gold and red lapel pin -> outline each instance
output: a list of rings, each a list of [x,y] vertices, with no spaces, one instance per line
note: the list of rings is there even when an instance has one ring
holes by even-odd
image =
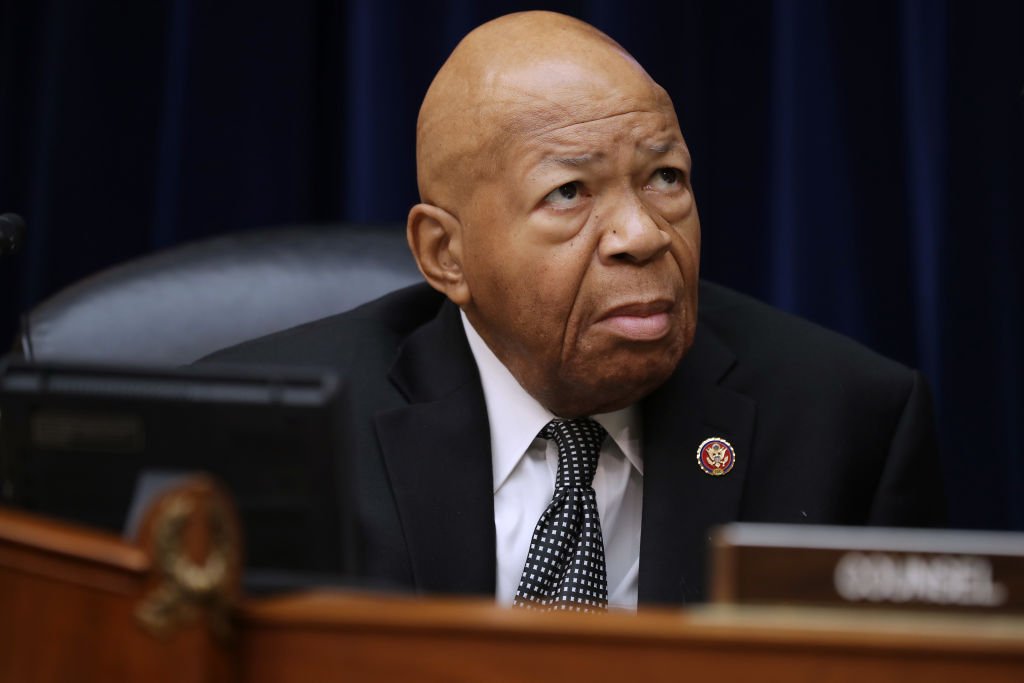
[[[727,440],[716,436],[704,440],[697,449],[697,462],[700,468],[707,474],[713,476],[721,476],[727,474],[733,467],[735,463],[735,452],[733,447]]]

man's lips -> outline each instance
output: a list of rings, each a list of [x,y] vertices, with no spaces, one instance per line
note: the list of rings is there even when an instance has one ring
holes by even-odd
[[[671,319],[669,313],[672,308],[672,302],[659,300],[654,302],[632,303],[615,307],[603,315],[597,322],[597,326],[604,328],[619,336],[629,339],[643,341],[660,339],[668,333],[671,326]]]

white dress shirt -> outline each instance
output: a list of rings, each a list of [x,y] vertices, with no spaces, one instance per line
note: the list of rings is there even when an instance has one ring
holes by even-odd
[[[462,321],[482,382],[490,428],[495,518],[497,574],[496,599],[501,604],[512,605],[536,524],[553,497],[558,460],[557,448],[554,442],[536,436],[554,416],[526,392],[478,334],[463,313]],[[593,483],[605,547],[609,602],[611,608],[636,609],[637,596],[643,484],[643,471],[639,414],[635,405],[615,412],[592,416],[609,434],[602,447]]]

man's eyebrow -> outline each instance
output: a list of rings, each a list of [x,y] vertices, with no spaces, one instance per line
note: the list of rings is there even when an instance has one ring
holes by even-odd
[[[582,167],[604,158],[606,155],[602,152],[588,153],[576,156],[560,157],[547,157],[542,160],[541,164],[546,166],[551,165],[575,168]],[[678,141],[672,140],[664,143],[657,143],[646,145],[640,145],[641,148],[656,155],[664,155],[679,147]]]
[[[600,153],[594,154],[587,154],[570,157],[547,157],[542,160],[542,165],[552,165],[572,167],[575,168],[587,165],[593,162],[598,158],[604,155]]]
[[[657,144],[651,144],[646,147],[647,151],[657,155],[664,155],[678,147],[678,141],[668,141],[668,142]]]

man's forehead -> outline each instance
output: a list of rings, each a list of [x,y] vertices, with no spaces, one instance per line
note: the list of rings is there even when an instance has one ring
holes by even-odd
[[[538,12],[506,17],[477,28],[458,46],[432,83],[422,106],[417,131],[417,163],[422,198],[449,196],[443,190],[479,178],[481,173],[498,171],[509,159],[505,153],[520,142],[619,115],[643,111],[661,114],[679,134],[670,98],[622,47],[590,26],[564,16]],[[666,144],[668,140],[653,140],[650,144]]]
[[[510,160],[508,153],[532,165],[553,161],[560,165],[582,165],[601,160],[614,151],[615,156],[632,149],[638,153],[664,153],[684,144],[670,103],[666,106],[648,98],[642,101],[621,97],[602,97],[585,94],[576,99],[566,96],[545,96],[493,104],[492,150]]]
[[[665,142],[653,141],[649,138],[638,138],[631,141],[604,137],[597,140],[597,144],[593,144],[587,139],[579,139],[564,143],[558,141],[539,145],[533,160],[537,166],[545,166],[577,168],[598,164],[614,156],[623,149],[637,157],[647,158],[652,157],[659,158],[677,151],[688,158],[688,152],[681,138],[677,136],[660,136]],[[617,145],[622,145],[617,149],[613,148]]]
[[[538,60],[520,64],[516,68],[486,75],[477,96],[477,104],[490,110],[494,115],[507,119],[506,125],[539,133],[555,128],[597,120],[636,111],[669,111],[673,108],[667,95],[634,61],[624,55],[616,55],[606,64],[583,63],[577,56],[564,56],[556,59]]]

